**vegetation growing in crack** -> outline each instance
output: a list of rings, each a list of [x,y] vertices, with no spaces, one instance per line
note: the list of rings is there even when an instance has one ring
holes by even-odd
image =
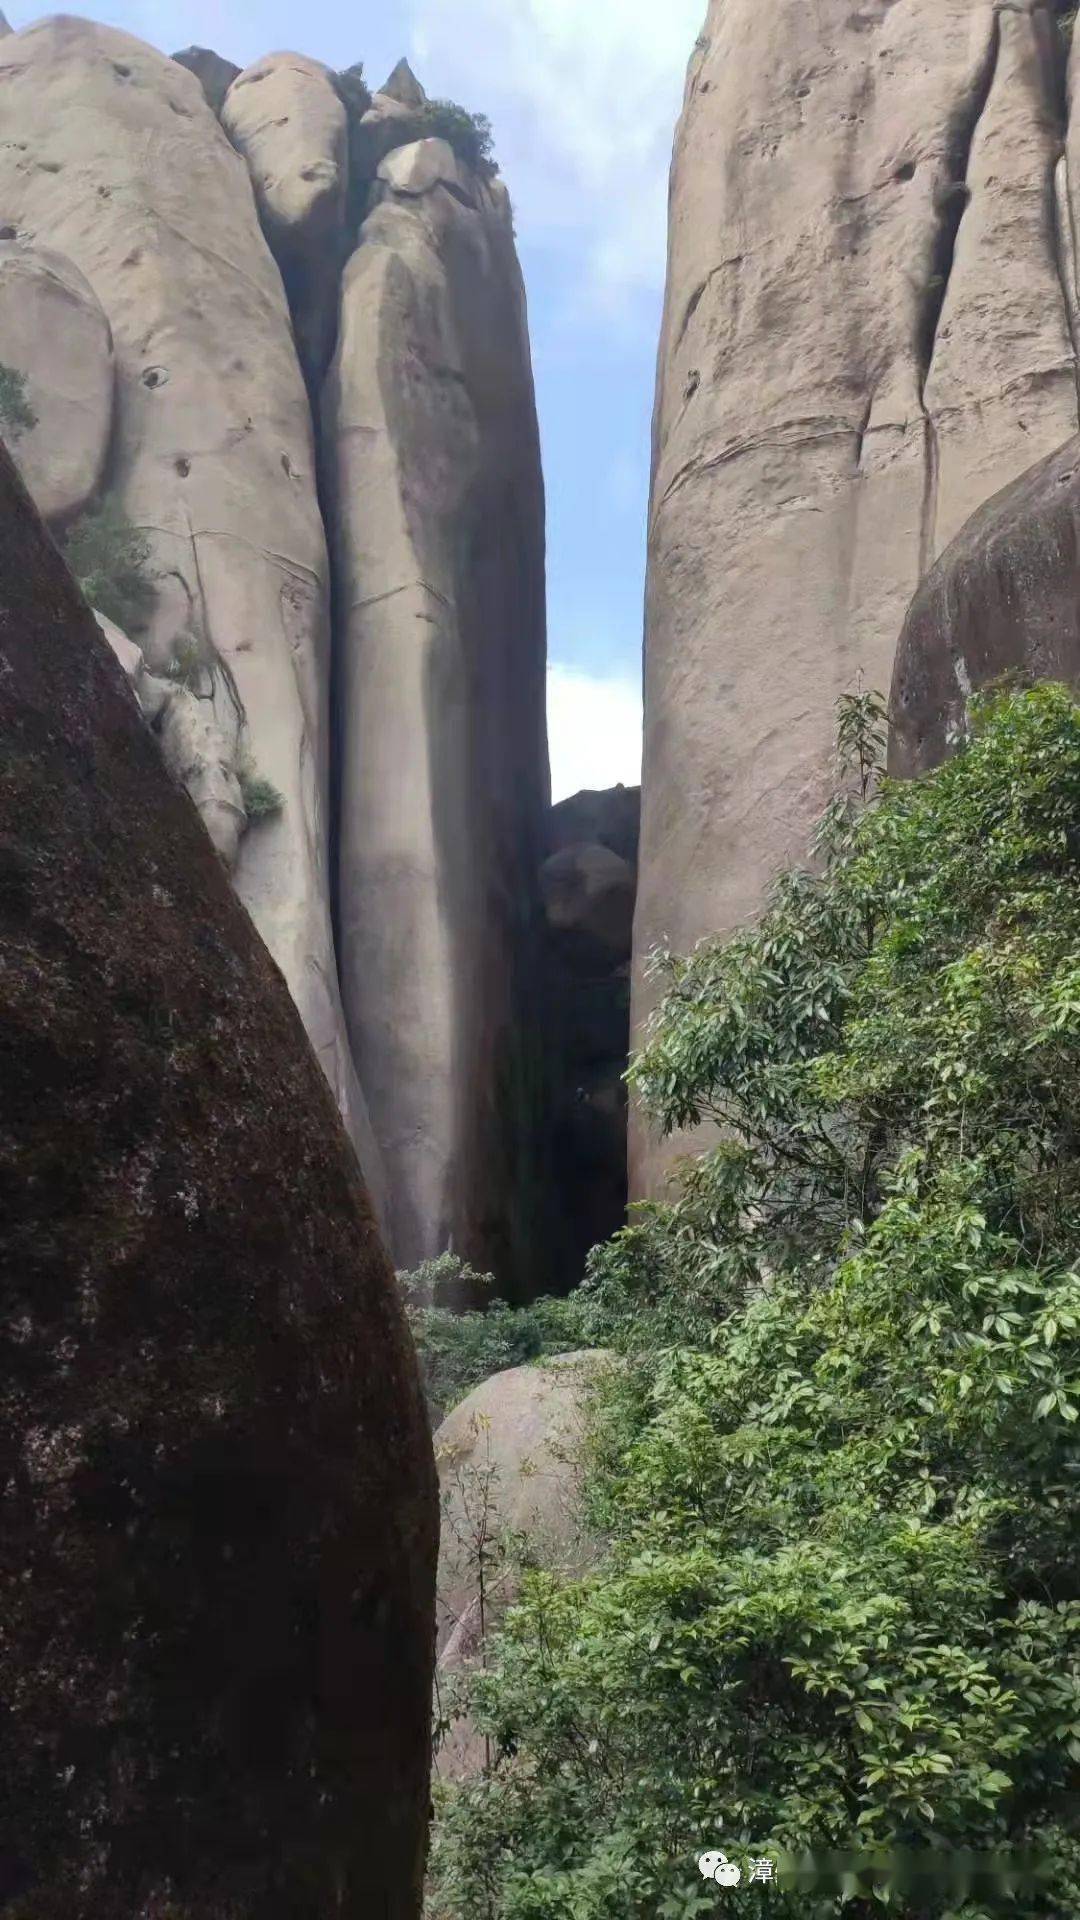
[[[364,62],[357,62],[331,76],[335,88],[350,118],[361,119],[371,105],[372,95],[364,77]]]
[[[150,563],[151,549],[148,535],[131,523],[116,500],[107,498],[101,505],[86,512],[74,523],[63,542],[62,553],[88,604],[130,635],[145,628],[154,605],[156,595]]]
[[[257,824],[279,814],[284,806],[284,797],[268,779],[258,774],[250,762],[244,761],[239,767],[237,777],[249,826]]]
[[[428,100],[417,112],[418,137],[438,137],[444,139],[463,163],[489,181],[498,174],[498,164],[494,157],[492,128],[489,118],[481,113],[472,113],[454,102],[447,100]]]
[[[542,1298],[518,1309],[494,1297],[481,1308],[462,1308],[462,1303],[490,1293],[494,1281],[452,1253],[422,1262],[415,1270],[399,1272],[398,1278],[429,1402],[442,1416],[493,1373],[592,1343],[586,1314],[577,1299]]]
[[[1042,1864],[1024,1875],[1023,1912],[1033,1918],[1080,1910],[1080,834],[1080,706],[1065,688],[1046,686],[983,703],[961,752],[919,783],[878,783],[882,711],[869,697],[843,704],[844,780],[821,828],[819,872],[786,874],[758,927],[658,962],[667,991],[631,1078],[661,1128],[717,1120],[723,1142],[687,1167],[678,1197],[640,1210],[636,1223],[596,1254],[578,1305],[626,1359],[608,1388],[590,1472],[591,1517],[611,1541],[604,1563],[576,1583],[534,1572],[471,1686],[470,1707],[493,1755],[481,1779],[441,1795],[432,1909],[442,1920],[669,1920],[718,1911],[694,1866],[701,1847],[722,1845],[732,1858],[915,1848],[940,1869],[917,1893],[846,1870],[767,1895],[777,1915],[983,1920],[1013,1905],[946,1879],[961,1850],[1028,1849]]]
[[[0,437],[10,445],[14,445],[24,433],[31,431],[36,426],[38,418],[27,398],[27,376],[18,370],[0,362]]]

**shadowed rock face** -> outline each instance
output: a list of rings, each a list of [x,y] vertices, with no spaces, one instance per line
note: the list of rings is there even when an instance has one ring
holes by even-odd
[[[916,775],[939,763],[948,750],[950,734],[964,725],[969,694],[1004,676],[1075,683],[1080,675],[1080,439],[1076,438],[997,495],[971,518],[920,586],[907,617],[898,648],[891,693],[890,772],[902,777]]]
[[[991,5],[982,0],[775,0],[713,0],[691,64],[673,161],[668,281],[656,400],[646,627],[644,806],[635,942],[634,1027],[639,1034],[652,1000],[644,972],[649,951],[666,938],[680,951],[755,914],[774,871],[803,854],[824,795],[835,699],[861,669],[870,685],[886,688],[902,616],[921,577],[975,507],[1077,431],[1073,240],[1080,186],[1080,117],[1074,107],[1065,165],[1065,45],[1056,4]],[[634,1128],[631,1191],[655,1191],[682,1138],[662,1149]]]
[[[220,117],[226,93],[240,71],[238,66],[209,49],[198,47],[190,47],[172,55],[173,59],[193,73],[201,84],[208,104],[216,116]]]
[[[412,1352],[357,1164],[282,978],[241,906],[189,800],[172,784],[117,664],[0,449],[0,1616],[0,1903],[24,1920],[129,1920],[134,1913],[194,1920],[416,1919],[428,1799],[428,1717],[437,1519],[432,1454]]]

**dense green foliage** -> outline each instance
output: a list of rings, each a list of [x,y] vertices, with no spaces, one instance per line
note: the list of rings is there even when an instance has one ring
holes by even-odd
[[[37,423],[37,417],[26,396],[27,376],[20,371],[0,362],[0,438],[13,445],[23,433],[32,430]]]
[[[332,82],[348,114],[358,121],[371,105],[372,96],[365,79],[363,61],[351,64],[348,68],[332,74]]]
[[[783,877],[759,926],[683,958],[661,957],[667,991],[632,1079],[661,1127],[713,1118],[723,1142],[687,1168],[678,1200],[651,1208],[595,1258],[585,1301],[628,1356],[596,1442],[591,1499],[611,1541],[604,1563],[576,1584],[532,1573],[472,1697],[495,1758],[483,1779],[446,1797],[436,1841],[434,1912],[459,1920],[666,1920],[722,1911],[725,1897],[785,1915],[1065,1915],[1080,1909],[1080,1250],[1080,708],[1064,689],[1046,686],[986,705],[957,757],[918,784],[876,784],[881,711],[869,697],[844,703],[844,790],[822,823],[820,872]],[[696,1853],[722,1845],[732,1858],[872,1849],[1035,1850],[1042,1862],[1011,1905],[991,1892],[828,1878],[725,1894],[697,1875]]]
[[[254,772],[251,768],[242,766],[239,772],[239,783],[248,823],[255,824],[279,814],[283,808],[284,802],[281,792],[266,778]]]
[[[498,172],[493,150],[493,134],[489,118],[481,113],[472,113],[454,102],[447,100],[429,100],[418,112],[420,137],[439,137],[447,141],[462,162],[488,179]]]
[[[98,507],[83,514],[73,525],[62,547],[65,559],[88,603],[130,635],[143,629],[153,605],[155,592],[150,569],[150,542],[146,533],[132,525],[116,501],[108,498]]]
[[[465,1304],[490,1291],[493,1277],[481,1274],[449,1252],[398,1276],[429,1402],[441,1414],[447,1413],[490,1374],[589,1343],[584,1314],[576,1301],[545,1297],[518,1309],[493,1296],[481,1309]]]

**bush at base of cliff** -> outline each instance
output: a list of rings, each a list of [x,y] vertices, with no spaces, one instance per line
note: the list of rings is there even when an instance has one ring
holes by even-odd
[[[1080,1070],[1080,707],[1062,687],[1044,687],[985,706],[962,753],[918,784],[876,786],[878,715],[872,700],[847,702],[842,719],[855,779],[824,822],[821,875],[784,877],[760,926],[664,965],[668,990],[633,1078],[662,1127],[716,1119],[725,1144],[688,1169],[683,1194],[601,1251],[589,1284],[631,1357],[607,1411],[590,1493],[612,1539],[605,1563],[577,1584],[534,1575],[473,1691],[472,1708],[496,1755],[487,1777],[444,1798],[434,1855],[437,1914],[465,1920],[677,1920],[718,1911],[718,1892],[698,1875],[697,1854],[720,1846],[740,1864],[794,1850],[1030,1851],[1040,1862],[1013,1902],[989,1893],[868,1891],[869,1880],[740,1889],[744,1905],[786,1915],[980,1920],[999,1911],[1047,1916],[1080,1911]]]
[[[477,1385],[500,1371],[585,1345],[594,1344],[577,1300],[546,1297],[517,1308],[496,1297],[482,1308],[461,1307],[460,1303],[489,1291],[495,1285],[491,1275],[480,1274],[453,1253],[446,1253],[398,1276],[429,1402],[441,1415],[450,1411]]]
[[[129,521],[115,500],[108,500],[81,516],[69,530],[62,549],[67,564],[88,603],[130,635],[143,629],[154,604],[155,591],[150,570],[150,543],[147,535]]]

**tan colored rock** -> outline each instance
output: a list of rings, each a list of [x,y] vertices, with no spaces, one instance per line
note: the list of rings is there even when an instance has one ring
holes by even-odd
[[[279,273],[259,228],[246,166],[220,128],[193,73],[129,36],[65,15],[7,37],[0,48],[5,140],[0,149],[0,216],[33,243],[63,251],[88,279],[112,326],[118,395],[108,482],[129,518],[151,534],[157,591],[155,611],[139,641],[154,672],[192,644],[207,663],[215,722],[284,797],[280,814],[242,838],[234,871],[237,888],[288,981],[381,1202],[380,1169],[342,1027],[329,915],[327,799],[328,616],[326,547],[316,489],[310,414]]]
[[[380,163],[394,148],[416,140],[419,127],[415,103],[401,100],[387,93],[379,92],[372,96],[371,105],[352,130],[352,164],[357,180],[361,182],[373,179]]]
[[[314,391],[321,380],[332,351],[337,312],[338,277],[346,246],[346,208],[348,177],[347,113],[326,66],[295,53],[276,53],[240,72],[229,91],[220,116],[227,134],[247,161],[264,230],[282,273],[293,316],[298,352]]]
[[[939,763],[965,727],[971,693],[1005,676],[1080,684],[1080,438],[1075,438],[984,504],[962,529],[921,584],[907,616],[898,647],[891,692],[890,773],[911,778]]]
[[[382,160],[377,171],[377,179],[389,185],[395,192],[410,195],[423,195],[441,183],[470,204],[475,204],[467,170],[458,160],[448,142],[439,138],[426,138],[395,149]]]
[[[12,32],[10,25],[2,11],[0,11],[0,38]]]
[[[323,422],[339,613],[341,785],[339,922],[342,986],[357,1065],[386,1163],[392,1251],[402,1267],[448,1247],[506,1271],[513,1206],[504,1169],[508,1151],[529,1154],[527,1104],[537,1077],[520,1052],[536,1000],[527,931],[547,800],[544,688],[543,495],[523,292],[514,246],[482,182],[472,181],[472,208],[438,184],[422,195],[395,195],[384,182],[344,273],[337,350],[324,393]],[[520,1235],[539,1254],[540,1229]]]
[[[190,47],[172,55],[173,59],[193,73],[200,81],[208,104],[219,119],[223,104],[229,88],[241,71],[238,66],[210,49],[198,47]]]
[[[673,162],[668,281],[657,390],[646,619],[646,697],[641,868],[635,935],[634,1027],[639,1035],[652,1001],[644,970],[650,949],[666,937],[679,950],[752,917],[775,870],[806,853],[809,829],[824,796],[835,699],[861,669],[871,685],[886,686],[903,612],[920,577],[952,530],[981,499],[1076,429],[1075,380],[1050,186],[1059,146],[1060,35],[1046,8],[975,0],[825,0],[811,9],[801,0],[713,0],[690,69]],[[632,1191],[655,1191],[684,1139],[660,1148],[637,1122],[632,1143]]]
[[[112,426],[114,373],[112,340],[108,320],[90,284],[72,260],[48,248],[0,240],[0,363],[26,376],[26,399],[36,417],[36,425],[20,434],[11,451],[42,515],[54,522],[69,521],[90,503],[104,473]]]
[[[396,64],[387,80],[379,91],[381,96],[395,101],[407,107],[418,108],[425,104],[427,97],[425,91],[414,73],[407,59],[403,58]]]
[[[443,1507],[436,1606],[439,1673],[449,1675],[482,1662],[485,1641],[516,1591],[514,1552],[505,1553],[500,1544],[508,1536],[524,1536],[531,1556],[548,1568],[580,1573],[596,1553],[596,1543],[584,1528],[580,1508],[580,1452],[586,1429],[589,1390],[612,1358],[607,1352],[585,1350],[497,1373],[471,1392],[444,1420],[434,1438]],[[452,1726],[436,1762],[444,1777],[459,1779],[475,1773],[483,1761],[483,1745],[468,1720]],[[481,1608],[479,1542],[483,1536],[485,1555],[484,1604]]]
[[[621,958],[629,952],[634,913],[636,878],[634,868],[621,856],[600,843],[583,843],[566,847],[550,856],[540,870],[540,890],[549,927],[558,932],[585,936]]]
[[[4,1055],[0,1086],[0,1321],[6,1332],[0,1399],[5,1468],[0,1494],[0,1794],[5,1909],[62,1920],[157,1914],[185,1920],[304,1914],[419,1920],[429,1802],[430,1710],[438,1514],[431,1443],[412,1346],[360,1172],[283,981],[132,704],[121,671],[0,447],[0,837],[8,879],[0,890]]]

